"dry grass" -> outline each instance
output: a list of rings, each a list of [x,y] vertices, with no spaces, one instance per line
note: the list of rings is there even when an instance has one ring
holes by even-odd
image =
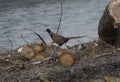
[[[61,50],[60,48],[53,46],[48,46],[44,52],[46,55],[47,59],[44,61],[35,61],[37,60],[32,61],[27,59],[22,56],[15,50],[14,51],[12,55],[9,52],[3,53],[0,54],[0,82],[17,82],[15,81],[22,82],[47,82],[51,81],[56,82],[60,81],[67,82],[84,81],[89,82],[85,80],[88,78],[91,79],[95,79],[96,77],[100,77],[104,78],[104,76],[108,76],[108,75],[112,76],[119,77],[119,68],[119,53],[120,51],[116,49],[116,48],[105,43],[97,40],[92,42],[82,44],[81,48],[79,49],[72,47],[67,48],[69,49],[62,49],[63,50],[72,53],[75,58],[75,64],[70,67],[66,67],[66,68],[59,64],[59,58],[57,54],[58,51]],[[117,66],[113,68],[113,64]],[[71,81],[68,80],[72,79],[71,80]],[[101,80],[100,82],[102,82]]]

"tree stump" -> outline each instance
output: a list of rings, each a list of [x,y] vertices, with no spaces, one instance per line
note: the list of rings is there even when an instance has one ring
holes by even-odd
[[[100,40],[102,40],[109,44],[113,45],[117,47],[119,47],[120,45],[120,31],[119,33],[120,29],[120,0],[111,0],[109,4],[107,6],[102,17],[101,18],[100,23],[99,21],[98,32]]]

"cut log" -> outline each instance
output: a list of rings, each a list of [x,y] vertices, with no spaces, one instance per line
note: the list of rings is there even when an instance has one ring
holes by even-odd
[[[18,53],[22,53],[20,55],[28,59],[31,59],[35,57],[35,53],[33,49],[30,45],[26,44],[27,45],[23,45],[20,49],[22,49],[21,52]]]
[[[42,54],[44,53],[40,53],[44,51],[44,48],[42,44],[38,44],[36,43],[34,44],[26,44],[22,46],[22,47],[17,50],[20,54],[22,56],[28,59],[33,60],[42,60],[42,62],[45,58],[46,57]]]
[[[100,77],[104,82],[110,81],[113,82],[115,81],[110,79],[113,77],[118,78],[120,78],[120,50],[115,48],[115,47],[109,45],[102,41],[96,41],[82,44],[81,49],[77,48],[69,49],[62,49],[58,47],[54,46],[46,46],[46,48],[44,52],[34,53],[36,54],[31,58],[29,59],[34,61],[32,61],[28,61],[21,59],[20,55],[17,55],[17,53],[14,54],[10,57],[9,58],[7,54],[5,55],[7,56],[2,59],[4,57],[1,56],[0,60],[0,82],[17,82],[15,81],[24,82],[48,82],[46,81],[53,82],[101,82],[99,81]],[[29,55],[28,51],[32,51],[34,50],[36,52],[34,47],[33,45],[31,50],[31,45],[27,45],[22,46],[25,48],[20,48],[20,50],[18,51],[25,50],[24,52],[23,56],[27,56],[25,54]],[[58,60],[61,61],[59,65]],[[35,58],[36,60],[35,61],[33,60]],[[37,50],[39,51],[38,47]],[[39,60],[41,61],[36,61],[37,60]],[[23,46],[26,46],[26,49],[25,47]]]
[[[35,59],[34,57],[33,60],[37,60],[44,61],[46,58],[44,53],[39,53],[35,55]]]
[[[72,54],[68,52],[63,51],[65,52],[63,52],[59,51],[58,54],[60,60],[60,64],[64,66],[64,67],[68,67],[73,65],[75,61],[75,60]]]
[[[120,47],[120,31],[119,33],[120,29],[120,0],[111,0],[111,1],[107,6],[102,17],[101,18],[100,23],[99,21],[98,32],[100,40],[102,40],[109,44],[113,45],[117,47]]]

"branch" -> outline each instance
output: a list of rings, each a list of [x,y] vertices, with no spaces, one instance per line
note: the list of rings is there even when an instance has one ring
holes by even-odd
[[[4,33],[6,36],[11,45],[11,56],[12,54],[13,50],[13,46],[12,39],[11,41],[6,33]]]
[[[25,39],[22,33],[21,38],[28,44],[30,43],[26,40]]]
[[[59,23],[57,30],[56,34],[57,33],[58,34],[60,28],[62,17],[63,11],[62,0],[61,1],[61,12],[60,16]]]
[[[45,45],[47,45],[47,44],[37,31],[36,31],[33,29],[32,31],[36,34]]]

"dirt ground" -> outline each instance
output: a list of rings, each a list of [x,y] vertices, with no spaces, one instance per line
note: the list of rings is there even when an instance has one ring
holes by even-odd
[[[120,78],[119,80],[120,74],[120,49],[118,48],[116,48],[104,42],[97,40],[91,42],[80,44],[78,44],[70,47],[70,45],[67,49],[61,49],[68,52],[72,53],[73,57],[75,58],[75,62],[72,66],[66,67],[60,64],[59,61],[60,60],[56,52],[58,52],[61,48],[54,46],[47,46],[47,48],[44,52],[46,56],[46,60],[44,61],[33,60],[29,60],[22,56],[17,51],[17,49],[12,52],[8,52],[2,53],[0,55],[0,82],[120,82]]]

